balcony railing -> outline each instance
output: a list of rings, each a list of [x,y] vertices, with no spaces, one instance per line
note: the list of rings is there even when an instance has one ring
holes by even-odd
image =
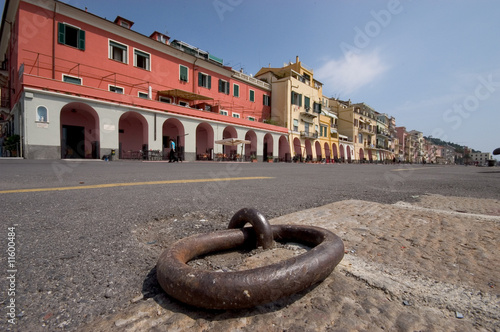
[[[311,132],[301,131],[300,134],[300,136],[306,138],[310,138],[317,139],[318,137],[318,133],[316,132]]]
[[[312,111],[311,107],[304,107],[304,111],[301,111],[300,114],[307,117],[316,118],[317,116],[317,114],[316,113]]]
[[[231,76],[238,78],[247,82],[255,85],[260,86],[269,90],[271,90],[271,84],[268,83],[252,77],[243,73],[237,71],[233,71],[233,75]]]
[[[365,133],[372,134],[374,133],[372,129],[371,131],[369,128],[364,127],[360,127],[359,130]]]

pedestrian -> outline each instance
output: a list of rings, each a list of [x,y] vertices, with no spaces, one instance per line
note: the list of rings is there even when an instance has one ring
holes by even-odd
[[[175,149],[175,143],[173,139],[170,139],[170,147],[169,162],[174,162],[179,160],[176,158]]]

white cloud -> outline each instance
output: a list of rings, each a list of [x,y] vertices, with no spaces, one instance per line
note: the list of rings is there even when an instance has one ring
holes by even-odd
[[[316,78],[324,84],[326,89],[336,93],[340,93],[345,96],[353,93],[362,87],[378,79],[390,67],[384,64],[376,49],[374,52],[363,54],[351,54],[340,59],[328,59],[317,71]]]

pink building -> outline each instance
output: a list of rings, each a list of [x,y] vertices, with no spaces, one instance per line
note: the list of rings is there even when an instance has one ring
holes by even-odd
[[[236,148],[215,144],[216,139],[235,138],[248,140],[243,153],[248,159],[252,153],[261,158],[270,155],[280,157],[289,151],[281,151],[278,141],[287,137],[287,129],[264,123],[270,116],[271,85],[225,66],[220,58],[177,40],[171,42],[169,37],[155,31],[148,37],[132,30],[133,21],[118,17],[113,22],[58,1],[6,0],[1,28],[0,56],[2,63],[2,113],[7,114],[9,134],[19,134],[21,138],[20,154],[26,158],[100,158],[113,152],[122,158],[146,157],[145,153],[150,150],[168,153],[168,140],[174,139],[185,160],[212,159],[217,154],[236,155]]]

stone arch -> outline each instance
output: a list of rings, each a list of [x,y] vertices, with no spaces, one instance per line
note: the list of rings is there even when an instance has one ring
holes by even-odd
[[[316,160],[317,161],[321,161],[323,157],[321,147],[321,145],[319,141],[316,141],[315,144]]]
[[[99,117],[96,111],[90,106],[84,103],[78,102],[74,102],[66,105],[62,108],[60,113],[61,149],[61,158],[75,158],[100,159],[100,140]]]
[[[133,111],[129,111],[121,115],[119,122],[119,156],[124,159],[139,158],[142,152],[148,149],[148,125],[146,120],[143,115]]]
[[[364,160],[364,152],[362,148],[360,148],[359,151],[359,158],[360,162],[363,162]]]
[[[293,141],[294,147],[294,158],[297,160],[301,161],[302,159],[302,151],[300,139],[296,137]]]
[[[172,139],[176,143],[177,156],[180,160],[184,160],[185,136],[185,131],[184,126],[181,121],[175,118],[170,118],[165,120],[162,127],[162,146],[164,159],[166,159],[165,156],[167,156],[170,151],[170,147],[169,142]]]
[[[257,137],[256,133],[252,130],[249,130],[245,135],[244,139],[249,141],[252,143],[248,144],[245,144],[245,150],[244,155],[245,153],[245,159],[248,160],[250,159],[252,155],[257,156]]]
[[[213,160],[214,138],[214,131],[211,125],[205,122],[198,124],[196,131],[196,160]]]
[[[268,133],[264,136],[263,145],[263,155],[264,161],[266,161],[270,158],[269,157],[273,158],[274,157],[273,144],[273,140],[274,142],[272,135],[269,133]]]
[[[279,139],[279,145],[278,149],[279,160],[282,161],[289,162],[291,161],[290,146],[287,138],[285,135],[281,135]]]
[[[338,156],[337,145],[335,143],[332,143],[333,157],[334,159],[340,157]]]

